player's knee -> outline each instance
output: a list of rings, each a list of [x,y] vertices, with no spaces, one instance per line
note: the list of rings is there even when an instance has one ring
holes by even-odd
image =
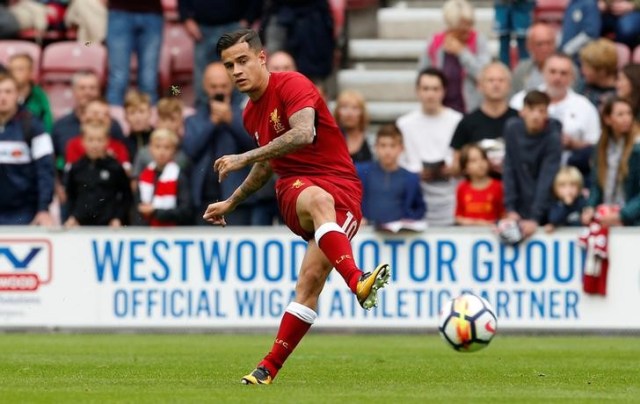
[[[321,212],[329,210],[335,210],[335,202],[333,197],[328,193],[323,191],[321,192],[316,192],[310,199],[310,211],[319,211]]]

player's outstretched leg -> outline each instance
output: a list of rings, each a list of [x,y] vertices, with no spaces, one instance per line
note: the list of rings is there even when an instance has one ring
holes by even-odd
[[[377,306],[377,291],[382,288],[388,283],[391,272],[391,267],[387,264],[379,264],[373,272],[369,272],[362,274],[357,284],[356,295],[359,303],[364,309],[368,310],[376,306]]]
[[[316,319],[317,315],[313,310],[301,304],[292,301],[288,306],[282,319],[277,335],[270,352],[258,365],[252,372],[241,379],[242,383],[255,385],[262,384],[271,384],[280,369],[286,360],[307,332]]]

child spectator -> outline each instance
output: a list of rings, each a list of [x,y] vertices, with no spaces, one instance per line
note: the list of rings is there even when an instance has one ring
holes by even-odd
[[[402,227],[415,229],[412,222],[421,222],[423,228],[427,226],[425,221],[426,207],[421,190],[419,176],[398,166],[398,159],[403,150],[403,138],[398,128],[392,123],[381,127],[376,136],[375,149],[378,161],[359,164],[358,170],[363,186],[363,216],[370,222],[379,227],[392,229],[391,223],[399,224],[397,231]]]
[[[159,100],[157,106],[157,110],[158,120],[156,125],[158,129],[166,129],[178,135],[178,142],[183,132],[183,105],[181,101],[174,97],[166,97]],[[132,178],[137,178],[144,168],[153,161],[148,145],[146,143],[143,148],[139,148],[133,161]],[[188,157],[179,149],[175,156],[175,160],[181,168],[186,169],[188,166]]]
[[[504,215],[504,200],[502,182],[490,177],[490,163],[486,151],[477,144],[471,144],[463,147],[460,154],[460,168],[466,179],[459,183],[457,190],[456,223],[460,225],[483,226],[495,224]]]
[[[191,206],[188,179],[185,173],[174,160],[179,142],[178,136],[173,132],[167,129],[156,129],[151,135],[149,149],[153,161],[144,168],[138,177],[137,208],[138,212],[141,216],[142,222],[153,227],[162,227],[188,224],[191,217]]]
[[[8,68],[18,85],[19,99],[20,105],[25,107],[34,116],[41,120],[47,133],[51,133],[53,122],[53,117],[47,95],[41,87],[33,82],[33,60],[31,56],[27,54],[15,54],[10,57],[8,64]]]
[[[615,43],[605,38],[600,38],[584,46],[579,53],[580,59],[580,66],[584,81],[583,87],[579,92],[588,99],[599,109],[604,101],[614,95],[616,91],[616,81],[618,72],[617,61],[618,57]]]
[[[120,163],[108,154],[109,130],[108,126],[94,124],[85,126],[82,136],[83,148],[86,154],[70,166],[66,186],[68,202],[69,217],[65,223],[65,227],[71,227],[91,225],[118,227],[127,222],[126,220],[131,199],[131,193],[128,178]]]
[[[594,216],[595,208],[602,204],[607,205],[617,205],[619,209],[608,209],[608,213],[599,218],[599,223],[603,226],[640,225],[640,126],[633,118],[632,107],[628,101],[620,98],[615,98],[604,104],[602,115],[603,131],[596,148],[595,157],[588,203],[588,207],[583,210],[582,220],[585,225],[590,223]]]
[[[103,121],[98,121],[94,119],[91,119],[82,124],[82,133],[72,139],[67,143],[67,147],[65,151],[65,159],[67,168],[71,164],[75,163],[81,159],[86,154],[85,143],[83,135],[88,131],[95,132],[101,132],[107,127],[107,135],[109,126],[105,125]],[[129,159],[129,153],[125,144],[120,141],[107,136],[107,153],[118,161],[127,173],[131,168],[131,163]]]
[[[503,175],[505,199],[505,205],[508,220],[518,222],[523,238],[527,238],[535,233],[539,225],[544,224],[551,202],[551,192],[553,180],[560,166],[562,148],[561,143],[561,123],[548,117],[548,107],[550,103],[550,97],[546,94],[536,90],[528,92],[524,99],[524,106],[520,113],[521,117],[510,118],[506,123],[504,134],[506,153],[503,165]]]
[[[545,227],[546,232],[552,232],[556,227],[567,226],[582,226],[581,217],[581,213],[586,204],[586,200],[582,194],[583,184],[583,179],[582,175],[578,169],[572,166],[565,166],[560,169],[556,175],[553,185],[553,195],[555,199],[549,211],[548,223]]]
[[[494,0],[495,18],[495,26],[500,42],[500,61],[507,66],[511,66],[511,62],[510,53],[512,34],[515,34],[517,42],[519,60],[523,60],[529,57],[526,47],[525,38],[532,19],[532,13],[535,6],[535,0]]]
[[[184,120],[183,118],[184,114],[182,101],[175,97],[164,97],[158,101],[157,106],[156,105],[158,118],[156,127],[170,130],[177,134],[180,138],[184,133]]]
[[[151,125],[151,103],[149,95],[133,89],[126,93],[124,106],[125,114],[125,118],[130,129],[129,135],[127,140],[130,158],[134,162],[138,151],[148,144],[151,133],[153,129]]]

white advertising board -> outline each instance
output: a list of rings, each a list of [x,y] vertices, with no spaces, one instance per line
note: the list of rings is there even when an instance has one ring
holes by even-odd
[[[292,295],[306,244],[283,228],[225,228],[132,229],[81,229],[74,231],[54,231],[9,228],[0,230],[0,328],[35,327],[234,328],[276,327]],[[379,306],[369,313],[361,309],[339,275],[333,272],[320,298],[316,327],[347,328],[434,328],[441,304],[465,290],[487,298],[495,308],[502,329],[587,329],[640,330],[640,316],[634,313],[640,305],[640,262],[635,254],[640,246],[640,231],[622,229],[613,233],[610,242],[611,265],[607,297],[585,295],[582,291],[581,278],[583,255],[576,242],[577,232],[566,230],[550,235],[542,234],[517,248],[501,246],[489,231],[465,228],[429,230],[423,234],[404,236],[385,236],[363,229],[354,240],[354,254],[361,267],[371,269],[379,262],[388,261],[393,267],[392,281],[380,296]]]

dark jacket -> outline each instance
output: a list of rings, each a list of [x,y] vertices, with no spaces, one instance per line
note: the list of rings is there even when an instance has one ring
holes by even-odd
[[[505,158],[503,164],[503,178],[506,212],[517,212],[523,219],[534,220],[540,224],[545,223],[552,198],[552,186],[554,178],[560,166],[562,148],[561,141],[561,134],[562,126],[560,122],[551,118],[542,132],[534,135],[528,134],[523,119],[519,117],[513,117],[506,122],[503,136],[505,140]]]
[[[238,101],[233,104],[233,122],[229,124],[216,125],[211,122],[209,105],[202,106],[197,110],[196,114],[186,119],[185,124],[185,133],[182,144],[182,149],[192,162],[191,177],[191,195],[194,207],[199,207],[206,202],[214,202],[214,200],[205,201],[203,197],[203,187],[211,175],[217,175],[213,170],[213,164],[216,159],[224,155],[241,153],[256,147],[255,140],[246,133],[242,121],[242,110]],[[248,173],[249,167],[245,169],[233,172],[223,182],[216,185],[217,181],[212,185],[220,187],[215,190],[210,190],[210,197],[221,200],[229,197],[242,182]]]
[[[3,126],[0,126],[0,155],[3,159],[0,163],[0,210],[5,211],[18,210],[31,208],[34,213],[40,211],[47,211],[53,197],[54,181],[54,169],[53,146],[49,134],[45,132],[42,123],[25,110],[21,110]]]
[[[128,223],[127,218],[132,197],[129,180],[124,170],[119,162],[110,156],[96,160],[91,160],[85,156],[71,166],[67,179],[66,186],[69,215],[74,217],[82,225],[108,225],[112,219],[120,219],[122,223]]]
[[[640,226],[640,143],[636,143],[629,158],[628,167],[628,174],[624,180],[622,185],[624,190],[625,203],[620,212],[621,221],[626,225],[635,226]],[[597,178],[597,160],[594,160],[594,167],[591,171],[591,185],[588,205],[595,208],[599,204],[603,203],[603,189],[599,184]]]
[[[571,205],[567,205],[561,201],[557,200],[553,201],[549,211],[548,220],[549,223],[555,226],[565,226],[578,227],[582,226],[581,215],[583,209],[587,203],[586,199],[582,196],[579,196]]]

